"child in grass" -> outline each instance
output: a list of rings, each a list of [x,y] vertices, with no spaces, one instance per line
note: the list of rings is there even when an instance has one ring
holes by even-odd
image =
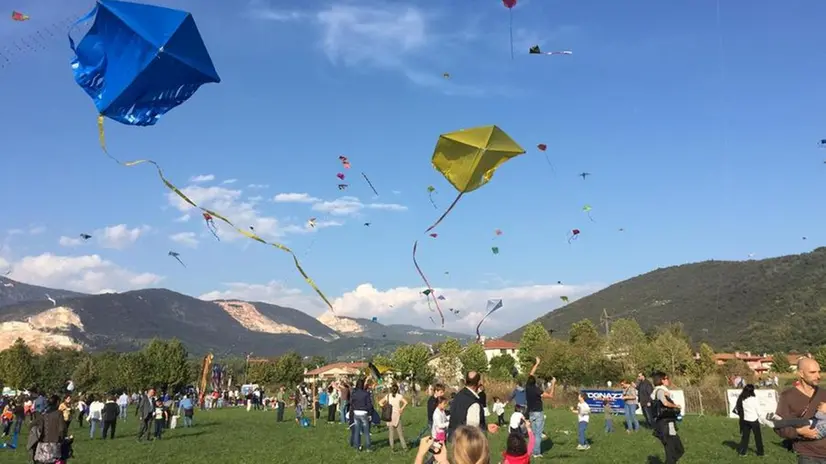
[[[578,441],[577,450],[586,450],[590,448],[586,439],[586,432],[590,417],[591,408],[586,401],[586,397],[584,393],[580,392],[578,399],[580,399],[576,407],[572,407],[571,409],[573,413],[577,414],[578,418]]]
[[[603,399],[603,403],[605,426],[605,433],[613,433],[613,412],[611,406],[611,398],[607,397]]]
[[[505,409],[505,404],[498,397],[494,397],[493,411],[497,416],[497,425],[502,427],[505,423],[504,417]]]
[[[530,451],[534,449],[536,437],[534,435],[528,420],[523,418],[523,422],[521,426],[524,426],[528,434],[528,440],[526,441],[525,437],[521,431],[511,432],[507,439],[507,448],[503,455],[503,460],[501,464],[529,464],[531,456]]]
[[[446,433],[449,423],[447,415],[445,411],[448,405],[448,399],[445,397],[439,397],[437,400],[437,406],[433,413],[432,422],[432,428],[431,432],[434,441],[440,442],[444,444],[446,440]]]
[[[523,413],[523,407],[520,405],[515,405],[514,411],[511,415],[509,421],[509,434],[520,433],[523,437],[527,436],[524,427],[525,417]]]
[[[163,430],[166,423],[167,422],[168,412],[163,405],[163,401],[160,399],[156,399],[155,406],[153,414],[154,424],[154,439],[159,441],[162,437]]]

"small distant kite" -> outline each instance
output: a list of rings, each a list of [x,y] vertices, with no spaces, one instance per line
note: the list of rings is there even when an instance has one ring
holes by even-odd
[[[365,226],[369,227],[371,224],[370,222],[365,222],[364,225]]]
[[[560,298],[563,302],[567,304],[569,302],[569,298],[566,296],[560,296]]]
[[[377,317],[376,318],[375,316],[371,318],[371,320],[373,323],[377,323],[378,322]]]
[[[826,148],[826,139],[821,139],[819,145],[822,147]]]
[[[82,233],[81,232],[80,237],[85,241],[87,241],[92,238],[92,236],[88,234]]]
[[[180,254],[176,252],[172,251],[168,251],[168,256],[174,257],[182,266],[186,268],[186,266],[180,258]]]
[[[48,301],[49,300],[55,307],[56,305],[56,300],[49,296],[49,294],[45,294]]]
[[[437,238],[438,236],[438,234],[436,233],[432,233],[428,235],[433,238]]]
[[[543,152],[547,150],[547,145],[542,143],[541,143],[537,145],[537,149],[538,149]]]
[[[623,228],[619,228],[618,230],[619,232],[623,232],[626,230]]]
[[[540,49],[539,45],[535,45],[529,48],[529,54],[548,55],[572,55],[574,52],[566,50],[560,51],[544,52]]]
[[[450,79],[451,77],[452,76],[448,73],[447,72],[443,73],[442,77],[446,79]]]
[[[427,188],[429,199],[434,208],[435,209],[439,209],[438,208],[434,201],[432,196],[434,192],[437,193],[435,188],[432,185],[427,187]]]
[[[441,295],[436,298],[443,301],[447,299],[442,295]]]
[[[348,158],[342,155],[343,156],[339,156],[339,159],[345,169],[349,169],[351,166],[349,161]]]
[[[592,207],[591,206],[586,204],[586,205],[583,206],[582,211],[586,213],[591,221],[594,222],[595,222],[592,217],[591,214]]]
[[[587,172],[583,172],[578,175],[583,178],[584,181],[586,177],[591,175],[591,173]]]
[[[499,253],[499,247],[493,246],[495,247],[491,247],[491,250],[494,255],[498,255]]]
[[[316,224],[317,218],[313,217],[309,219],[307,223],[308,227],[313,228],[317,227],[316,226]]]
[[[337,173],[336,176],[338,178],[341,180],[343,180],[345,179],[345,175],[342,173]]]
[[[12,11],[11,18],[12,20],[16,21],[20,21],[20,22],[29,20],[30,18],[29,16],[24,14],[17,11]]]
[[[345,190],[350,185],[346,184],[338,184],[338,189],[341,190]]]
[[[502,299],[490,299],[487,303],[486,314],[479,322],[476,328],[477,342],[481,339],[480,328],[482,324],[486,319],[486,318],[499,309],[503,307]]]
[[[503,232],[499,229],[495,229],[495,231],[494,232],[496,236],[499,236],[503,234]]]
[[[557,283],[558,285],[562,285],[562,282],[558,280]]]
[[[426,289],[420,293],[424,294],[422,295],[428,296],[432,293],[432,289]]]
[[[216,239],[220,241],[220,239],[217,233],[217,227],[211,214],[204,212],[202,214],[208,229]]]
[[[572,240],[576,240],[580,234],[580,230],[578,229],[572,229],[569,233],[568,239],[568,243],[570,244]]]

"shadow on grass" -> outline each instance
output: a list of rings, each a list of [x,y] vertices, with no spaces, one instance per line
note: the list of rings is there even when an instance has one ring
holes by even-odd
[[[647,456],[647,464],[664,464],[664,463],[660,457],[652,455]]]

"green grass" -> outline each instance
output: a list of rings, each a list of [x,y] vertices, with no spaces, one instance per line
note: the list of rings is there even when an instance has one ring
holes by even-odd
[[[236,463],[241,464],[280,463],[311,463],[360,464],[413,463],[416,451],[390,453],[386,427],[372,434],[374,453],[359,453],[347,447],[349,432],[343,424],[329,425],[321,420],[315,428],[299,428],[293,420],[292,412],[288,410],[284,423],[275,423],[275,412],[250,411],[239,408],[196,412],[194,428],[165,431],[164,439],[158,442],[136,442],[137,422],[131,414],[127,421],[119,423],[115,441],[89,440],[88,428],[80,429],[73,423],[70,430],[75,437],[75,458],[71,464],[166,464]],[[607,436],[603,431],[604,420],[600,414],[593,417],[587,434],[592,443],[591,450],[576,451],[576,418],[573,413],[562,410],[548,410],[545,430],[555,445],[545,453],[546,459],[536,462],[597,463],[658,463],[664,458],[662,447],[647,429],[631,435],[625,433],[619,416],[614,418],[615,432]],[[726,418],[688,416],[678,429],[687,451],[680,464],[720,462],[790,463],[794,461],[792,455],[779,446],[780,439],[769,430],[763,429],[767,456],[761,459],[753,456],[753,440],[751,457],[737,458],[732,448],[739,437],[736,420]],[[402,418],[406,438],[413,441],[425,422],[425,407],[409,407]],[[12,464],[28,463],[25,447],[27,430],[25,425],[18,450],[0,450],[0,462]],[[499,463],[506,435],[502,432],[491,436],[492,463]]]

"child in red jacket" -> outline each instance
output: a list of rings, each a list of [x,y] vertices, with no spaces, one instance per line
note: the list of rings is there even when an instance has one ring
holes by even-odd
[[[530,451],[533,450],[535,443],[535,438],[528,420],[524,418],[524,423],[528,433],[528,437],[527,444],[524,435],[518,432],[509,434],[507,441],[507,449],[503,454],[503,459],[502,464],[529,464],[531,456]]]

